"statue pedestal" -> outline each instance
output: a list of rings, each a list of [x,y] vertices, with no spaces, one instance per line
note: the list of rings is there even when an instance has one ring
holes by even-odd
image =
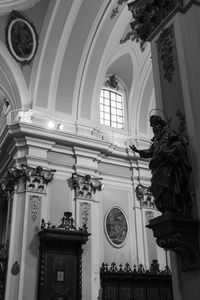
[[[185,271],[193,269],[196,269],[200,267],[200,259],[198,243],[198,236],[199,222],[193,219],[189,218],[185,218],[168,215],[163,215],[150,220],[149,225],[146,226],[151,229],[152,229],[158,245],[164,249],[174,251],[178,256],[180,261],[181,267],[181,271]]]

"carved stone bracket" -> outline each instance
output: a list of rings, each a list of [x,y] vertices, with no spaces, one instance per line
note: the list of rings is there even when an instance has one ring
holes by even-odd
[[[138,201],[139,201],[142,208],[149,208],[156,209],[156,208],[153,196],[150,191],[150,188],[145,186],[141,184],[138,184],[135,190],[136,192],[136,196]]]
[[[152,229],[158,245],[166,250],[170,250],[176,253],[179,257],[182,271],[188,271],[186,270],[196,269],[200,267],[200,256],[198,244],[198,236],[199,222],[190,218],[175,217],[168,215],[163,215],[152,219],[149,221],[149,225],[146,226],[151,229]]]
[[[25,184],[25,188],[30,191],[39,192],[37,191],[44,192],[48,183],[52,180],[54,171],[56,170],[48,170],[44,169],[40,166],[36,167],[37,168],[30,167],[26,165],[21,165],[21,168],[13,167],[9,169],[4,177],[0,179],[0,192],[6,194],[4,195],[9,196],[13,191],[17,189],[18,186],[20,181],[21,181]]]
[[[72,189],[74,189],[76,198],[87,199],[92,199],[93,195],[97,192],[95,191],[99,191],[103,189],[103,185],[101,182],[102,178],[98,178],[92,177],[89,175],[87,175],[83,176],[76,173],[73,173],[71,178],[68,181]]]

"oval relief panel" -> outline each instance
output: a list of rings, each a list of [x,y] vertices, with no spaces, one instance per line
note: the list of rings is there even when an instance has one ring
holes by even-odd
[[[122,247],[125,243],[127,239],[128,233],[128,224],[127,219],[124,212],[118,207],[114,207],[108,211],[105,217],[105,229],[106,235],[109,241],[113,246],[118,247]]]

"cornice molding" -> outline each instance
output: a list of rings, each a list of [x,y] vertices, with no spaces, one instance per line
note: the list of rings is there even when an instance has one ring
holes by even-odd
[[[0,138],[0,146],[1,150],[0,157],[2,160],[4,156],[9,154],[7,149],[10,149],[10,145],[12,145],[12,151],[23,149],[27,147],[33,147],[33,148],[56,151],[57,147],[59,148],[59,152],[62,153],[62,148],[67,147],[70,154],[81,156],[93,160],[95,167],[97,163],[106,163],[121,166],[128,166],[131,161],[132,165],[135,162],[140,162],[146,170],[147,164],[147,159],[142,159],[138,156],[134,156],[131,152],[127,152],[127,147],[121,147],[107,141],[97,139],[92,136],[84,136],[73,133],[56,131],[57,130],[50,130],[46,128],[37,126],[27,123],[15,123],[17,124],[7,125]],[[67,152],[63,150],[65,154]]]

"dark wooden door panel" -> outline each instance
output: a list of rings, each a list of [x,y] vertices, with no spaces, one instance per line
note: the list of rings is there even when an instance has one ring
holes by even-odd
[[[44,294],[46,300],[51,300],[56,299],[59,297],[64,300],[71,299],[77,299],[77,258],[75,254],[70,254],[48,253],[46,259],[45,271],[44,276],[45,280],[44,283],[45,287]]]

